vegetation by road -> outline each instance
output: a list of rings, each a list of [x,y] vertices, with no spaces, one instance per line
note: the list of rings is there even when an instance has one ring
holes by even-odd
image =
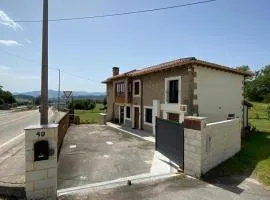
[[[250,121],[252,126],[256,128],[252,134],[252,135],[242,140],[242,147],[241,151],[231,158],[210,171],[203,178],[213,177],[217,177],[233,175],[235,174],[240,175],[248,176],[252,174],[256,176],[259,180],[261,182],[270,187],[270,120],[268,119],[267,110],[268,104],[252,102],[254,107],[250,109]]]
[[[104,107],[104,105],[103,104],[99,104],[97,103],[94,109],[90,110],[81,110],[75,109],[75,115],[79,116],[80,118],[80,123],[85,124],[99,123],[98,122],[99,113],[103,113],[105,112]]]
[[[5,104],[11,104],[16,102],[15,98],[14,97],[11,93],[11,92],[3,90],[3,88],[0,84],[0,105],[7,103]]]

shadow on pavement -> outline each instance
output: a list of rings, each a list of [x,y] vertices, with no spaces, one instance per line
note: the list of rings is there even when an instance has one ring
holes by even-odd
[[[20,187],[4,186],[0,186],[0,199],[6,199],[13,200],[22,199],[26,199],[25,189],[24,187]]]
[[[265,160],[270,156],[270,132],[257,132],[252,135],[246,138],[242,139],[242,147],[239,153],[238,153],[233,157],[222,163],[205,174],[202,178],[205,181],[216,186],[227,190],[237,194],[240,194],[245,190],[239,187],[239,185],[244,182],[247,178],[255,176],[254,170],[260,161]]]

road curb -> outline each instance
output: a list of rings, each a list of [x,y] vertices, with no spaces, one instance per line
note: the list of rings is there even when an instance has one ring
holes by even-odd
[[[154,174],[146,173],[148,174],[143,174],[127,177],[117,179],[109,181],[101,182],[90,184],[74,187],[63,189],[58,190],[57,192],[59,197],[65,195],[79,193],[84,191],[88,191],[102,189],[107,189],[114,188],[127,185],[129,183],[133,184],[137,184],[149,181],[153,181],[156,180],[169,178],[177,176],[179,176],[182,174]]]

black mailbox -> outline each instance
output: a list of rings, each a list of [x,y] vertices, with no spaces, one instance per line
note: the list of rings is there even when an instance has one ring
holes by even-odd
[[[43,140],[36,142],[34,145],[34,161],[48,160],[49,156],[49,145],[48,141],[44,140]]]

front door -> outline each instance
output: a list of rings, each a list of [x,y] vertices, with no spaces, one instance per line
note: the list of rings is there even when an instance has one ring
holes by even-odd
[[[139,108],[138,107],[134,107],[134,128],[137,129],[139,128]]]
[[[124,106],[120,106],[120,118],[119,122],[121,125],[124,121]]]

